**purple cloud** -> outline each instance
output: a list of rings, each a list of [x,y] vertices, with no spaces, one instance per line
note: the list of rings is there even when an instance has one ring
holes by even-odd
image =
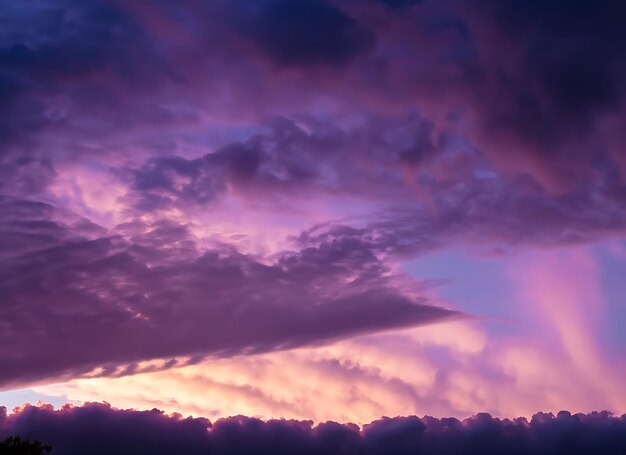
[[[281,254],[270,265],[240,253],[233,246],[218,244],[203,249],[185,226],[163,220],[147,225],[139,222],[123,224],[109,233],[83,219],[74,219],[45,204],[5,198],[0,219],[3,264],[0,268],[0,293],[3,303],[0,312],[2,322],[0,359],[4,367],[0,373],[0,385],[7,386],[36,380],[79,375],[103,365],[114,374],[117,366],[149,359],[209,355],[223,356],[290,348],[385,329],[417,325],[454,316],[455,312],[433,306],[423,299],[416,299],[399,290],[387,268],[367,246],[354,239],[341,239],[321,245]]]
[[[359,127],[345,132],[324,124],[312,123],[305,127],[285,118],[273,122],[269,133],[256,135],[245,142],[232,143],[199,158],[189,160],[179,157],[152,158],[137,168],[117,170],[132,190],[127,197],[129,204],[141,212],[173,208],[192,211],[214,206],[231,193],[252,201],[259,199],[297,205],[300,198],[328,195],[358,198],[382,203],[384,210],[371,213],[369,230],[381,233],[377,241],[381,247],[397,247],[405,251],[419,252],[421,248],[411,249],[410,244],[437,245],[466,242],[491,245],[494,249],[506,244],[540,246],[578,244],[624,235],[626,226],[624,194],[626,187],[614,168],[600,162],[593,175],[569,190],[557,193],[550,192],[531,176],[524,173],[502,173],[484,154],[469,146],[454,135],[446,133],[434,134],[432,122],[410,116],[403,119],[369,119]],[[365,155],[352,144],[370,143],[369,155]],[[408,185],[403,173],[413,180]]]
[[[17,435],[40,440],[53,446],[53,453],[66,454],[84,453],[103,454],[132,452],[137,454],[184,453],[206,452],[231,454],[272,453],[324,454],[331,453],[388,454],[420,453],[425,454],[479,454],[490,453],[559,455],[600,453],[608,455],[618,455],[626,451],[626,417],[613,416],[608,413],[574,414],[562,410],[557,416],[538,413],[529,421],[523,418],[501,420],[486,414],[479,414],[462,421],[453,418],[411,417],[382,418],[360,428],[354,424],[322,423],[315,426],[309,421],[281,420],[262,420],[241,416],[220,419],[211,423],[207,419],[165,415],[156,409],[149,411],[116,410],[107,405],[91,403],[80,407],[67,407],[56,411],[50,406],[36,407],[28,406],[8,416],[5,408],[0,408],[0,436]]]
[[[245,31],[269,56],[279,67],[306,66],[321,64],[340,65],[348,63],[358,55],[372,48],[375,38],[373,34],[351,17],[326,0],[309,1],[305,0],[272,0],[260,2],[255,9],[248,21],[244,15]]]

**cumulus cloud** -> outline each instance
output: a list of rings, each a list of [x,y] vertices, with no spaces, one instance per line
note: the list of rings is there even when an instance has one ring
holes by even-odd
[[[26,406],[7,416],[5,408],[0,408],[0,435],[17,434],[47,442],[59,454],[87,453],[100,454],[120,453],[131,450],[135,453],[192,453],[206,451],[231,454],[248,453],[295,453],[310,454],[343,453],[388,454],[420,453],[429,454],[471,454],[482,453],[533,454],[540,453],[549,455],[602,453],[608,455],[620,455],[626,448],[626,419],[605,412],[573,415],[566,411],[553,414],[537,414],[529,421],[521,418],[512,420],[494,418],[487,414],[479,414],[462,421],[453,418],[411,417],[382,418],[360,428],[354,424],[322,423],[315,426],[309,421],[283,420],[262,420],[241,416],[220,419],[214,422],[199,418],[183,418],[179,415],[168,416],[155,409],[151,411],[116,410],[105,404],[92,403],[79,407],[68,406],[56,411],[50,406]]]

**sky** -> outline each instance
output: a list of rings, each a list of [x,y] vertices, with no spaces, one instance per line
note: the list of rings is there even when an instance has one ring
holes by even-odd
[[[118,0],[30,0],[0,4],[0,407],[0,435],[35,418],[36,412],[68,426],[81,413],[102,413],[102,419],[136,419],[176,431],[179,422],[206,429],[215,420],[245,428],[278,422],[315,440],[327,420],[369,447],[365,428],[434,428],[491,428],[495,431],[555,431],[575,418],[583,426],[623,425],[626,408],[626,62],[626,3],[618,0],[202,0],[138,2]]]

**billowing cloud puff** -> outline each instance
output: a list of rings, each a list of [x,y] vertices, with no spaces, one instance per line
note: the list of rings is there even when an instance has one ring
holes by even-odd
[[[194,453],[208,452],[229,454],[276,453],[323,454],[334,453],[391,454],[421,453],[427,454],[470,454],[489,453],[558,455],[601,453],[607,455],[620,455],[626,448],[626,417],[613,417],[609,413],[573,414],[563,411],[556,416],[549,414],[536,414],[529,422],[525,419],[501,420],[481,413],[462,421],[452,418],[412,417],[382,418],[360,428],[353,424],[322,423],[315,426],[310,421],[278,420],[265,421],[241,416],[220,419],[212,423],[205,419],[183,418],[179,415],[168,416],[157,410],[148,411],[116,410],[107,405],[94,403],[79,407],[68,406],[56,411],[49,406],[22,408],[7,416],[5,408],[0,408],[0,435],[18,435],[44,441],[52,446],[55,453],[66,455],[83,453],[106,454],[132,452],[137,454]]]

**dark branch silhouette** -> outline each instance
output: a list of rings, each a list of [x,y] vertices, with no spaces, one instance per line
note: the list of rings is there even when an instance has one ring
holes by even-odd
[[[46,445],[36,440],[34,442],[27,439],[23,439],[18,436],[12,436],[0,442],[0,455],[40,455],[46,452],[50,452],[52,449],[50,445]]]

